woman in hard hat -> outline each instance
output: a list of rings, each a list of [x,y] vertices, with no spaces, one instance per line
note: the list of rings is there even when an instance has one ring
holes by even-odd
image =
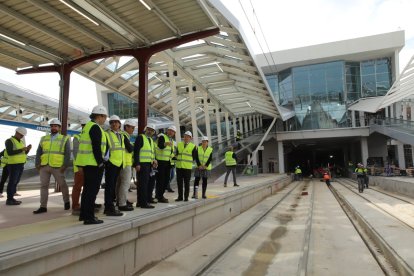
[[[198,199],[198,186],[201,177],[202,180],[202,198],[206,199],[207,180],[210,175],[210,173],[212,166],[211,164],[212,160],[212,155],[213,149],[207,145],[209,140],[207,136],[202,136],[202,142],[201,146],[199,146],[197,150],[198,154],[196,159],[197,167],[194,174],[195,177],[193,198]]]
[[[197,157],[197,147],[191,142],[192,138],[192,134],[189,130],[184,133],[184,140],[177,144],[177,160],[176,164],[178,193],[178,198],[174,201],[188,201],[191,173],[193,162]],[[183,185],[184,187],[184,195],[183,192]]]

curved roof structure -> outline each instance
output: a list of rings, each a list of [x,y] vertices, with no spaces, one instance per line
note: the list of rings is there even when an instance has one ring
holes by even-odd
[[[189,100],[190,94],[194,92],[196,113],[197,120],[204,121],[204,110],[203,95],[207,93],[209,114],[213,116],[214,112],[228,112],[229,115],[240,116],[251,114],[262,114],[272,117],[278,116],[278,111],[271,94],[266,86],[263,75],[257,67],[240,31],[234,27],[238,23],[230,22],[228,13],[218,1],[195,0],[178,0],[174,1],[156,0],[60,0],[52,1],[30,0],[7,0],[0,2],[0,65],[15,70],[31,67],[40,68],[44,65],[61,64],[104,51],[146,47],[181,36],[215,28],[221,28],[219,34],[158,53],[151,58],[149,66],[148,87],[149,106],[172,118],[171,91],[171,78],[167,77],[168,66],[173,66],[175,72],[174,76],[178,97],[177,101],[181,124],[191,123],[191,116]],[[76,69],[78,73],[104,86],[109,90],[120,93],[134,100],[138,99],[138,65],[136,60],[130,57],[114,56],[84,64]]]

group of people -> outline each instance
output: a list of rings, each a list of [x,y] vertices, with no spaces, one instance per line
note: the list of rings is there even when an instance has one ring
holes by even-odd
[[[150,124],[145,127],[143,134],[139,134],[133,144],[131,140],[131,136],[137,126],[136,120],[126,119],[121,130],[121,120],[116,114],[109,117],[110,128],[105,131],[102,127],[107,119],[107,111],[104,106],[98,105],[93,108],[89,119],[81,120],[82,132],[73,136],[73,152],[74,184],[71,199],[65,177],[65,171],[70,166],[71,152],[71,142],[69,136],[60,134],[62,123],[57,119],[53,119],[49,122],[50,128],[50,133],[42,137],[36,152],[35,166],[39,173],[41,185],[40,190],[40,207],[32,212],[36,214],[47,213],[48,196],[50,180],[52,175],[61,189],[64,209],[69,210],[72,206],[72,214],[79,216],[79,220],[86,224],[99,224],[104,222],[95,216],[95,212],[103,206],[95,202],[104,176],[105,178],[104,207],[103,213],[107,216],[122,216],[122,212],[135,210],[133,204],[126,199],[131,183],[132,170],[135,169],[138,183],[136,207],[145,208],[154,208],[154,203],[169,203],[168,199],[163,195],[167,191],[174,192],[170,186],[170,179],[171,171],[176,168],[178,195],[175,201],[188,201],[190,193],[190,181],[193,167],[195,163],[195,178],[192,198],[198,199],[198,189],[200,181],[202,182],[201,197],[206,199],[207,180],[210,176],[213,149],[209,145],[208,137],[202,137],[201,146],[196,146],[192,141],[193,136],[190,131],[185,131],[183,141],[175,143],[176,127],[171,125],[165,133],[160,133],[154,140],[155,126]],[[3,171],[8,173],[9,178],[6,205],[18,205],[22,202],[15,199],[16,186],[20,179],[31,145],[26,146],[23,138],[27,133],[26,128],[18,127],[14,136],[6,140],[4,154],[2,161]],[[227,170],[224,185],[226,187],[229,174],[233,173],[234,186],[238,186],[236,179],[235,170],[237,162],[233,146],[225,155]],[[155,188],[155,198],[152,197]],[[0,181],[1,193],[3,188]]]

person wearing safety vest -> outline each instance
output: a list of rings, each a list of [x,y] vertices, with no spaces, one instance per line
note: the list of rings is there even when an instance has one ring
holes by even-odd
[[[240,141],[242,138],[242,134],[240,130],[237,130],[236,137],[236,141]]]
[[[132,146],[129,141],[129,139],[124,139],[125,137],[120,130],[121,124],[120,118],[116,115],[112,115],[109,119],[110,128],[105,133],[107,137],[108,149],[104,158],[105,162],[105,182],[104,205],[105,205],[104,212],[105,216],[121,216],[123,215],[120,211],[115,208],[114,201],[116,194],[115,192],[118,178],[120,174],[121,169],[125,167],[125,150],[132,153]]]
[[[323,178],[325,181],[328,187],[330,187],[331,183],[330,185],[330,181],[331,177],[330,176],[326,171],[323,176]]]
[[[169,193],[173,193],[176,192],[172,189],[171,184],[171,183],[174,178],[176,173],[175,174],[176,167],[175,169],[176,163],[176,153],[177,145],[176,141],[173,141],[173,144],[175,151],[172,156],[170,160],[170,169],[168,181],[166,188],[166,192],[167,190]]]
[[[208,146],[208,140],[209,140],[207,136],[203,136],[201,145],[197,149],[198,153],[196,159],[197,167],[194,174],[195,178],[194,183],[194,189],[193,198],[198,199],[198,189],[200,178],[202,179],[202,198],[204,199],[206,198],[207,180],[210,175],[211,170],[212,166],[211,161],[212,163],[212,155],[213,151],[212,147]]]
[[[136,207],[145,208],[145,209],[154,208],[154,206],[149,204],[150,202],[149,198],[153,197],[149,192],[149,188],[150,176],[152,169],[157,167],[157,162],[155,159],[155,144],[152,138],[155,132],[155,125],[147,125],[145,128],[145,133],[138,136],[134,144],[134,165],[137,175],[138,183],[137,198],[137,202]]]
[[[365,167],[364,170],[365,175],[364,178],[364,184],[366,189],[370,188],[368,187],[369,183],[368,168]]]
[[[70,157],[71,151],[69,137],[65,135],[60,134],[62,124],[59,119],[53,119],[49,122],[50,128],[50,133],[42,137],[36,152],[35,166],[39,173],[40,177],[40,206],[37,210],[33,211],[34,214],[38,214],[47,212],[47,207],[49,191],[50,179],[52,175],[61,188],[65,211],[70,209],[69,191],[64,174],[66,169],[70,164]]]
[[[156,198],[159,203],[168,203],[168,198],[167,200],[164,196],[165,191],[169,183],[170,172],[171,168],[171,160],[174,155],[175,151],[174,143],[174,139],[176,131],[176,126],[170,126],[167,130],[167,134],[162,133],[158,136],[156,148],[156,158],[158,165],[158,171],[156,183]]]
[[[189,130],[184,133],[184,141],[179,142],[177,145],[177,152],[176,159],[177,159],[176,166],[177,178],[178,194],[178,198],[174,201],[188,201],[189,192],[190,188],[190,181],[193,162],[197,157],[197,147],[191,142],[192,138],[192,134]],[[184,188],[184,195],[183,192],[183,186]]]
[[[295,180],[302,180],[302,171],[298,165],[295,169],[294,173],[295,175]]]
[[[107,148],[107,137],[104,131],[101,127],[105,123],[107,116],[107,111],[105,107],[97,104],[92,110],[90,117],[91,121],[86,124],[81,133],[79,141],[79,149],[76,157],[75,164],[79,170],[83,172],[84,180],[84,184],[81,199],[81,209],[79,217],[79,220],[84,222],[85,225],[103,223],[103,221],[94,216],[95,203],[96,197],[99,191],[104,171],[104,158]]]
[[[224,183],[224,187],[227,187],[227,182],[230,172],[232,172],[234,187],[238,187],[239,185],[237,184],[236,175],[237,157],[235,151],[237,148],[237,144],[233,144],[225,154],[225,165],[227,170],[226,173]]]
[[[15,200],[14,196],[16,193],[17,185],[20,181],[21,176],[24,168],[24,164],[26,163],[27,155],[31,149],[32,145],[25,146],[25,143],[23,137],[26,136],[27,132],[26,128],[22,127],[18,127],[15,131],[15,135],[5,141],[5,147],[4,158],[6,158],[9,175],[9,179],[7,189],[7,196],[6,205],[19,205],[23,202]]]
[[[4,157],[5,150],[4,150],[0,152],[1,162],[2,174],[0,182],[0,198],[4,197],[3,196],[4,186],[9,176],[7,164],[7,158]]]
[[[71,196],[72,200],[72,215],[79,216],[80,212],[80,205],[79,201],[81,192],[83,185],[83,172],[79,171],[78,167],[74,164],[73,163],[74,177],[74,184],[72,190]],[[73,137],[73,143],[72,141],[73,147],[72,151],[73,153],[73,160],[76,160],[76,157],[78,152],[79,146],[80,134],[75,134]],[[81,128],[83,129],[89,120],[83,117],[80,121]]]
[[[365,174],[366,172],[363,164],[358,162],[357,167],[355,170],[356,176],[357,174],[358,189],[361,194],[365,185]]]
[[[120,132],[123,134],[124,138],[125,144],[129,143],[131,146],[131,152],[126,147],[124,152],[125,156],[125,160],[124,167],[121,169],[116,188],[116,197],[118,206],[120,211],[130,211],[134,210],[132,203],[127,200],[128,191],[131,185],[131,179],[133,159],[133,145],[130,141],[132,135],[137,125],[137,119],[128,119],[124,121],[124,130]]]

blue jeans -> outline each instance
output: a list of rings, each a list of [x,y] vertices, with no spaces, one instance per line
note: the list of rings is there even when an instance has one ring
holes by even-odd
[[[17,185],[20,181],[21,176],[24,168],[24,163],[20,163],[22,164],[8,164],[7,166],[9,173],[9,180],[7,188],[7,200],[13,200],[14,195],[16,192]]]

